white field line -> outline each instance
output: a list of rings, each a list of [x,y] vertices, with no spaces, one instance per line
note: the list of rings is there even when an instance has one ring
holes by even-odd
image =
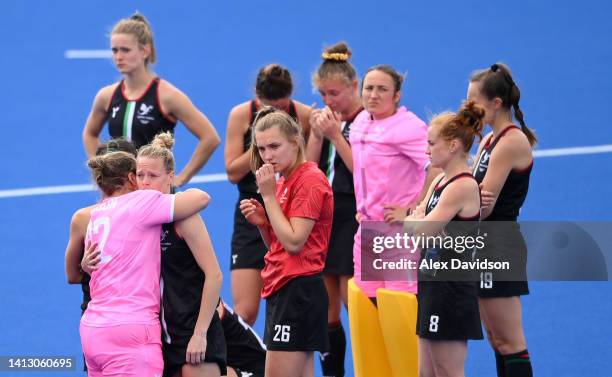
[[[42,195],[59,194],[79,192],[95,191],[97,188],[92,184],[78,184],[76,185],[66,185],[56,186],[40,187],[6,190],[0,190],[0,198],[4,198]],[[201,175],[193,177],[190,183],[201,183],[220,182],[227,181],[227,174],[209,174],[207,175]]]
[[[590,154],[607,153],[612,152],[612,144],[608,145],[592,146],[581,147],[559,148],[555,149],[537,150],[534,151],[534,157],[554,157],[575,155]]]
[[[61,194],[75,192],[84,192],[97,190],[93,184],[78,184],[76,185],[68,185],[39,187],[16,189],[0,190],[0,198],[5,198],[40,195]],[[612,152],[612,144],[607,145],[565,148],[538,150],[534,151],[534,156],[539,158],[546,157],[555,157],[577,155],[607,153]],[[205,183],[222,182],[227,181],[227,175],[223,173],[214,174],[200,175],[193,177],[190,183]]]
[[[110,49],[92,50],[79,50],[73,49],[75,50],[66,50],[64,54],[65,58],[70,59],[110,59],[112,56],[112,52]]]

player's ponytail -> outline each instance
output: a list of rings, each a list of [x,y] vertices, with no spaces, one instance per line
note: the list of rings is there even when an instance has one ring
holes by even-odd
[[[537,143],[537,138],[534,132],[526,126],[523,113],[519,106],[520,96],[520,90],[513,79],[512,74],[508,66],[502,63],[495,63],[489,68],[475,71],[470,78],[470,82],[479,82],[481,93],[489,100],[496,98],[500,98],[503,106],[507,111],[511,112],[519,123],[523,132],[532,146]]]

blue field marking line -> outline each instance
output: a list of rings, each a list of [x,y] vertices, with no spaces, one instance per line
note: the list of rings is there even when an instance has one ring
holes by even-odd
[[[26,188],[18,189],[0,190],[0,198],[8,198],[28,196],[46,195],[72,193],[79,192],[96,191],[94,184],[76,184],[74,185],[67,185],[40,187]],[[539,150],[534,151],[534,157],[538,158],[593,154],[608,153],[612,152],[612,144],[607,145],[591,146],[549,149]],[[216,173],[212,174],[200,175],[193,177],[190,183],[205,183],[224,182],[228,180],[226,173]]]

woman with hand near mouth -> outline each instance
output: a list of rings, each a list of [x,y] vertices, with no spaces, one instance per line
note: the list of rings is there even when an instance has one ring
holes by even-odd
[[[293,83],[289,69],[277,64],[271,64],[259,69],[255,85],[255,98],[234,107],[229,114],[226,134],[225,155],[225,165],[229,181],[237,185],[239,194],[234,213],[234,221],[231,245],[231,284],[234,309],[251,327],[255,322],[258,315],[262,283],[260,274],[264,264],[263,258],[267,250],[256,227],[250,224],[240,212],[239,204],[242,200],[254,198],[262,202],[261,196],[257,191],[255,176],[251,173],[249,163],[253,124],[258,110],[263,106],[271,106],[284,111],[300,124],[304,134],[308,136],[309,128],[310,107],[292,99]]]
[[[356,209],[352,169],[353,165],[351,147],[348,140],[352,122],[363,109],[359,95],[357,75],[354,66],[348,61],[352,53],[345,42],[341,42],[325,49],[322,55],[323,61],[313,76],[313,84],[320,94],[325,105],[322,109],[314,109],[311,116],[311,132],[306,151],[308,160],[317,162],[320,168],[326,175],[334,192],[334,217],[330,242],[324,272],[324,279],[329,298],[328,323],[330,350],[321,360],[323,376],[343,376],[346,347],[346,337],[340,318],[342,304],[347,307],[347,293],[348,281],[353,275],[353,239],[358,227],[355,217]]]
[[[265,206],[255,199],[245,199],[240,202],[240,209],[248,222],[258,227],[263,240],[269,249],[265,256],[265,266],[261,273],[263,280],[262,297],[266,299],[266,319],[264,340],[268,350],[266,357],[266,377],[286,375],[289,370],[297,376],[313,376],[313,351],[325,352],[328,348],[327,321],[327,294],[322,276],[332,224],[333,210],[333,194],[327,179],[314,162],[306,162],[301,128],[287,113],[268,107],[260,110],[255,121],[251,146],[251,168],[255,175],[257,184]],[[281,176],[277,183],[275,176],[278,172]]]

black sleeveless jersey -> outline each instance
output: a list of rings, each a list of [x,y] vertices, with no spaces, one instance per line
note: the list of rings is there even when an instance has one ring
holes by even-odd
[[[319,160],[319,167],[326,175],[332,187],[334,193],[350,194],[354,195],[353,175],[337,152],[333,144],[328,139],[324,139]],[[342,135],[348,143],[351,124],[362,109],[360,109],[352,118],[341,123]]]
[[[252,133],[252,129],[254,124],[255,117],[259,109],[259,103],[255,100],[251,100],[250,104],[251,114],[249,126],[243,137],[244,152],[246,151],[251,147]],[[257,186],[255,177],[252,172],[248,172],[238,183],[237,185],[240,192],[246,194],[253,195],[257,193]],[[298,123],[297,109],[294,101],[290,101],[288,114]]]
[[[440,184],[444,177],[441,178],[436,185],[436,186],[427,203],[425,211],[426,216],[434,209],[438,203],[443,191],[449,184],[458,179],[463,177],[467,177],[474,178],[471,174],[467,173],[461,173],[449,179],[449,180],[442,185]],[[457,214],[451,221],[479,221],[479,215],[475,215],[474,217],[462,217]]]
[[[468,236],[475,237],[478,235],[478,222],[480,218],[480,213],[470,217],[463,217],[457,214],[446,226],[444,230],[444,235],[452,237],[464,237]],[[466,250],[459,252],[453,249],[443,248],[436,244],[436,247],[424,248],[421,254],[422,259],[429,259],[435,261],[440,261],[450,263],[451,258],[462,261],[472,261],[474,254],[474,250]],[[436,207],[444,190],[449,184],[458,179],[465,177],[474,178],[470,173],[465,172],[452,177],[448,181],[441,185],[440,184],[444,177],[438,181],[434,190],[427,202],[425,213],[428,214]],[[443,270],[438,272],[431,270],[419,270],[419,280],[427,280],[433,276],[442,280],[446,277],[450,276],[451,272],[447,270]],[[452,275],[460,280],[467,281],[472,272],[453,272]]]
[[[533,165],[533,161],[527,168],[520,170],[511,170],[504,184],[491,214],[485,219],[488,221],[516,221],[520,210],[527,196],[530,176]],[[511,128],[519,128],[513,125],[506,128],[499,134],[497,138],[490,137],[482,150],[474,167],[473,175],[479,184],[483,181],[488,169],[489,161],[493,150],[499,141]]]
[[[192,334],[195,327],[200,308],[205,275],[197,263],[185,240],[179,237],[174,228],[174,223],[162,225],[161,252],[161,283],[162,305],[160,313],[164,339],[167,343],[171,344],[174,337],[179,338]]]
[[[160,104],[158,91],[160,79],[156,77],[152,80],[142,96],[136,99],[127,99],[123,91],[124,87],[123,79],[116,88],[113,94],[109,108],[107,110],[107,116],[109,133],[112,138],[117,138],[122,137],[132,142],[137,149],[144,145],[149,144],[158,133],[166,131],[173,132],[176,122],[170,121],[166,115],[162,112]]]

